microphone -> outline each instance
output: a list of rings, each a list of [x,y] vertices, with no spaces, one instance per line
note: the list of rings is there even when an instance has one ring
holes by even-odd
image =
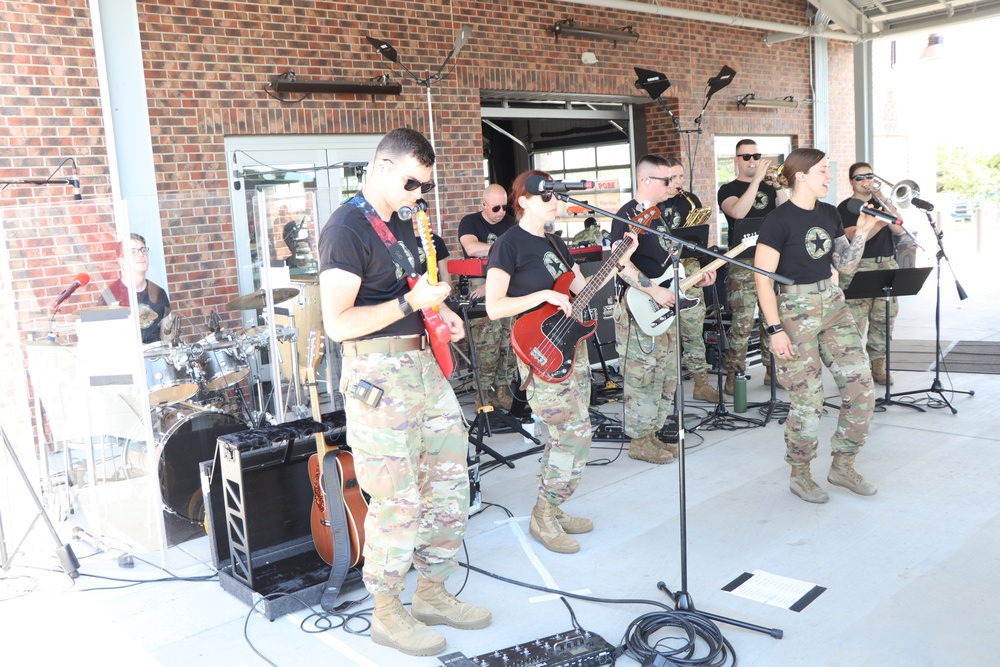
[[[82,196],[77,165],[75,158],[72,158],[72,170],[71,168],[72,176],[71,181],[74,191],[74,200],[78,201],[82,200]]]
[[[847,206],[848,210],[855,214],[865,213],[890,224],[895,224],[902,225],[902,220],[886,212],[864,205],[862,201],[858,199],[853,198],[848,201]]]
[[[90,276],[86,273],[80,273],[75,276],[74,282],[65,289],[51,306],[51,310],[55,311],[67,299],[79,288],[86,285],[90,282]]]
[[[934,210],[934,205],[927,201],[916,197],[910,198],[910,203],[914,206],[922,210],[930,212]]]
[[[533,194],[542,194],[547,191],[549,192],[564,193],[576,190],[587,190],[594,189],[594,181],[576,181],[578,182],[544,180],[540,175],[535,174],[527,178],[525,185],[528,193]]]

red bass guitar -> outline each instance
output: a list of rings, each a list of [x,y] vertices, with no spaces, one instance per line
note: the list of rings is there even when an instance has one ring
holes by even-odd
[[[546,303],[539,308],[520,317],[512,326],[511,335],[512,348],[521,360],[531,368],[536,376],[547,382],[558,383],[569,377],[574,366],[579,342],[593,335],[597,326],[597,319],[586,319],[589,315],[589,303],[633,242],[627,235],[612,251],[607,261],[589,279],[584,287],[572,302],[571,316],[567,317],[559,307]],[[567,295],[575,274],[570,270],[557,278],[552,289]],[[641,224],[647,224],[660,214],[658,207],[651,207],[632,220]]]

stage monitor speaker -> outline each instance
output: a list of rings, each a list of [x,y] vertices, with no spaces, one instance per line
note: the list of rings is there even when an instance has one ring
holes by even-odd
[[[599,341],[601,345],[601,351],[607,364],[618,358],[615,344],[616,340],[614,322],[614,300],[615,280],[612,279],[596,293],[589,305],[592,312],[592,316],[598,320],[597,330],[594,336],[588,339],[588,348],[590,364],[593,368],[600,364],[600,358],[597,347]],[[581,270],[585,277],[590,277],[600,269],[604,262],[593,262],[580,263]],[[605,261],[610,253],[609,249],[604,249],[603,254]]]

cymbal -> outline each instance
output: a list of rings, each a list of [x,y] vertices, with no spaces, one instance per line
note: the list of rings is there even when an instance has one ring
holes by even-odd
[[[227,304],[228,310],[261,310],[265,307],[266,301],[264,289],[256,292],[238,296]],[[279,303],[292,298],[298,295],[300,291],[296,288],[277,288],[272,291],[274,303]]]

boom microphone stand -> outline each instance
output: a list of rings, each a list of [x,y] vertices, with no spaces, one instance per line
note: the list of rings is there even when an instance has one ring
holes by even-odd
[[[943,231],[934,224],[929,209],[923,209],[929,224],[935,236],[938,246],[938,251],[936,255],[936,295],[935,318],[935,339],[936,345],[935,368],[935,375],[930,388],[914,390],[893,394],[893,396],[900,396],[924,393],[935,393],[950,410],[952,414],[958,414],[956,410],[944,395],[943,386],[940,380],[940,368],[943,357],[941,347],[941,259],[947,259],[954,278],[954,271],[943,248]],[[956,288],[960,300],[965,300],[968,296],[958,281],[956,276],[955,281]],[[974,396],[975,392],[970,390],[960,390],[950,389],[948,393]]]
[[[657,588],[667,594],[673,601],[677,611],[684,611],[709,619],[770,635],[775,638],[782,638],[783,631],[776,628],[769,628],[697,610],[688,591],[687,568],[686,478],[683,388],[679,377],[675,394],[675,405],[678,415],[678,486],[679,500],[681,587],[676,591],[669,590],[664,582],[658,582]],[[596,207],[586,202],[574,199],[562,192],[555,192],[555,196],[562,201],[585,207],[594,212],[662,237],[674,244],[674,250],[671,254],[674,275],[673,284],[676,288],[680,283],[680,246],[687,247],[694,251],[741,266],[765,275],[782,284],[793,284],[791,279],[747,264],[658,229],[637,224],[630,220]],[[677,343],[675,351],[678,376],[681,368],[680,294],[674,304],[674,319],[673,324]]]

